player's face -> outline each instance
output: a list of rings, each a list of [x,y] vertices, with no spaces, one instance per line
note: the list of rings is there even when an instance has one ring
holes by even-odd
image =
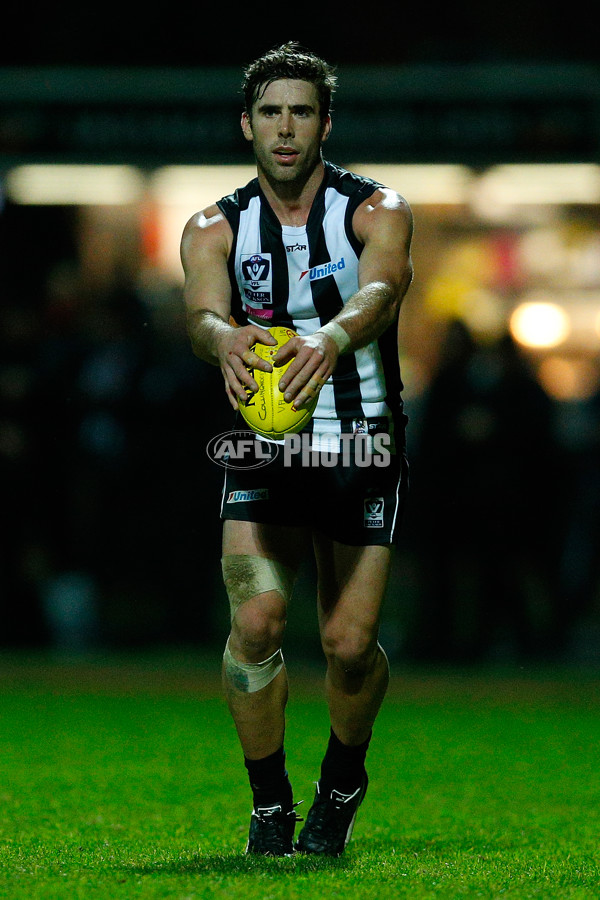
[[[315,86],[308,82],[297,80],[282,79],[271,83],[253,104],[251,121],[245,112],[242,117],[242,127],[245,137],[253,143],[258,169],[268,177],[279,182],[290,182],[303,179],[311,174],[321,157],[321,142],[327,138],[331,127],[330,118],[323,125],[320,115],[318,96]]]

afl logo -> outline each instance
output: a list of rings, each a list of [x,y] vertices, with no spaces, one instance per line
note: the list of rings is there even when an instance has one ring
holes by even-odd
[[[256,469],[264,467],[273,461],[279,453],[279,445],[270,441],[260,440],[254,432],[245,430],[234,430],[219,434],[211,439],[208,444],[206,450],[208,457],[215,463],[223,468],[238,469]]]

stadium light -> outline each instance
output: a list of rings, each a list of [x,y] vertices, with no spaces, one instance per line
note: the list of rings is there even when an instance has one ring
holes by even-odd
[[[567,312],[560,306],[554,303],[541,301],[522,302],[510,315],[509,326],[512,336],[522,345],[530,348],[545,349],[558,346],[565,341],[570,331],[570,321]]]
[[[347,166],[350,171],[370,177],[399,192],[411,205],[446,204],[458,205],[466,203],[469,199],[471,182],[474,176],[469,168],[461,165],[447,164],[399,165],[357,164]]]
[[[470,203],[475,212],[487,218],[500,216],[521,207],[569,204],[600,204],[600,165],[586,163],[570,164],[555,164],[515,164],[493,166],[473,182]]]
[[[572,358],[552,355],[543,360],[539,367],[538,374],[542,385],[548,394],[555,399],[561,401],[581,401],[592,397],[598,389],[599,379],[599,373],[598,368],[594,361],[586,358]]]
[[[150,178],[150,191],[155,202],[170,206],[189,207],[190,214],[211,204],[217,199],[230,193],[256,176],[256,167],[251,165],[200,165],[198,166],[168,166],[157,169]]]
[[[93,164],[79,165],[53,164],[43,165],[20,165],[8,172],[5,181],[5,193],[13,203],[30,205],[128,205],[141,201],[145,188],[145,181],[141,172],[134,167],[122,165],[97,165]]]

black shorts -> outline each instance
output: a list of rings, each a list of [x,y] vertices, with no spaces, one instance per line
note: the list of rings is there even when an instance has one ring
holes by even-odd
[[[393,452],[385,452],[390,445],[383,442],[379,447],[383,452],[370,452],[378,447],[375,435],[388,432],[387,423],[380,427],[382,420],[369,420],[369,435],[348,435],[337,452],[328,452],[311,435],[304,433],[293,437],[293,452],[285,452],[292,446],[280,445],[274,458],[265,465],[245,468],[226,467],[221,512],[221,519],[269,524],[307,527],[342,543],[357,546],[392,544],[397,538],[402,520],[408,487],[408,464],[405,447],[404,433],[395,435]],[[368,438],[375,439],[375,444],[365,444]]]

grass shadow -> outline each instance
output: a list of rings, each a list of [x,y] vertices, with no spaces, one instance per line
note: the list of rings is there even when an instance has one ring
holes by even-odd
[[[211,875],[254,875],[260,873],[294,877],[304,873],[347,870],[353,867],[352,857],[345,856],[338,858],[314,856],[305,856],[297,853],[292,857],[267,857],[237,853],[230,854],[217,852],[209,853],[196,852],[185,858],[179,857],[161,862],[143,863],[121,863],[118,867],[120,871],[138,875],[165,874],[169,875],[186,874]]]

